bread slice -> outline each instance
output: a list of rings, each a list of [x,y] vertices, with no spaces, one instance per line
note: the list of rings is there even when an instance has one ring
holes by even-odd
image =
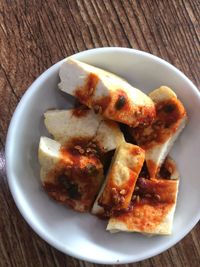
[[[63,91],[78,98],[81,103],[93,109],[97,113],[102,114],[105,118],[120,122],[134,127],[140,124],[150,124],[155,116],[155,107],[153,101],[141,91],[133,87],[127,82],[121,78],[109,72],[74,59],[70,57],[62,65],[59,73],[61,81],[58,86]]]
[[[174,143],[177,138],[182,131],[186,124],[187,118],[186,111],[182,103],[177,98],[176,94],[169,88],[165,86],[163,86],[150,93],[149,97],[150,96],[155,103],[157,115],[153,123],[149,126],[145,128],[138,127],[133,129],[130,128],[129,130],[133,138],[139,146],[141,146],[145,151],[145,158],[150,177],[154,178],[158,172],[160,167],[168,154]]]
[[[46,127],[50,134],[52,134],[55,140],[59,141],[60,143],[64,144],[75,138],[84,139],[95,142],[102,148],[105,153],[116,148],[120,143],[124,142],[124,137],[117,123],[104,119],[101,115],[95,114],[92,110],[86,109],[84,107],[80,107],[68,110],[51,110],[44,113],[45,120],[44,121]]]
[[[82,212],[89,211],[104,179],[102,164],[97,156],[93,154],[84,155],[74,148],[70,146],[64,147],[58,142],[46,137],[41,137],[39,145],[38,157],[41,167],[40,177],[44,188],[51,197],[60,202],[78,211]]]
[[[137,179],[141,169],[144,162],[145,154],[143,150],[140,147],[124,142],[116,150],[104,184],[93,206],[92,211],[93,214],[105,216],[110,216],[114,212],[122,210],[128,208],[135,185]]]

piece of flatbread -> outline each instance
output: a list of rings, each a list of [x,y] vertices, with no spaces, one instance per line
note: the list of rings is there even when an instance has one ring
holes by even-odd
[[[124,142],[119,146],[116,150],[109,169],[107,176],[99,194],[95,201],[92,209],[92,213],[98,215],[107,216],[111,214],[116,211],[119,211],[128,207],[131,200],[132,194],[139,174],[141,170],[142,166],[144,162],[145,155],[144,151],[140,147]]]
[[[84,155],[79,153],[80,152],[73,147],[64,147],[56,141],[46,137],[41,137],[40,139],[38,155],[41,168],[40,175],[43,186],[49,195],[57,201],[67,205],[75,210],[82,212],[89,211],[104,179],[102,164],[97,156],[93,154]]]
[[[58,86],[63,91],[78,98],[81,103],[93,109],[97,113],[102,114],[105,118],[124,123],[130,126],[134,127],[140,124],[144,125],[151,123],[155,116],[155,107],[152,99],[139,90],[135,88],[121,78],[109,72],[74,59],[70,57],[66,59],[66,60],[62,65],[59,73],[61,81]]]
[[[176,94],[169,88],[165,86],[161,86],[161,87],[153,91],[149,95],[155,103],[157,115],[154,121],[150,126],[143,128],[139,127],[135,128],[129,128],[129,131],[136,143],[145,150],[145,158],[150,177],[154,178],[158,172],[160,167],[168,154],[174,143],[177,138],[185,126],[187,119],[186,111],[182,103],[177,98]]]
[[[124,142],[124,137],[117,123],[105,119],[100,115],[96,114],[91,110],[87,108],[83,107],[76,108],[67,110],[51,110],[44,113],[45,120],[44,121],[46,127],[50,134],[52,134],[55,140],[59,141],[61,144],[65,144],[73,139],[83,139],[95,142],[100,145],[104,152],[107,152],[116,148],[120,143]]]

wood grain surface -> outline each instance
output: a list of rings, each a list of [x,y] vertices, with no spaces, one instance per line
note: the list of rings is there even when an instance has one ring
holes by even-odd
[[[130,47],[146,51],[165,59],[182,71],[200,88],[200,0],[194,0],[88,0],[45,0],[0,0],[0,7],[0,266],[7,267],[13,266],[18,267],[64,266],[71,267],[79,266],[84,267],[93,267],[98,265],[81,261],[65,255],[50,246],[34,233],[24,220],[17,209],[8,188],[5,166],[5,144],[7,131],[11,117],[21,97],[35,78],[54,63],[65,57],[80,51],[96,47],[115,46]],[[156,266],[170,267],[175,266],[185,266],[200,267],[200,222],[194,229],[181,241],[169,250],[153,258],[137,263],[126,265],[133,267],[139,266],[143,267]]]

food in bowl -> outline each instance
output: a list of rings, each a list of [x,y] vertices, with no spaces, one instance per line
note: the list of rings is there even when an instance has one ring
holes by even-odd
[[[146,95],[142,91],[135,88],[121,78],[111,73],[87,64],[70,58],[64,62],[60,69],[60,77],[61,81],[58,86],[63,91],[78,98],[81,103],[93,109],[97,113],[102,114],[105,118],[127,124],[130,126],[142,125],[151,123],[155,116],[155,106],[151,98]]]
[[[186,111],[182,103],[177,98],[176,94],[169,88],[165,86],[161,86],[161,87],[151,92],[149,95],[155,104],[156,110],[156,117],[152,124],[147,127],[139,127],[133,128],[129,127],[128,130],[133,139],[141,147],[145,150],[145,157],[148,170],[151,177],[155,177],[164,160],[168,154],[179,134],[185,126],[187,119]]]
[[[41,171],[40,173],[42,182],[45,189],[48,194],[57,201],[67,205],[75,210],[82,212],[89,211],[96,195],[104,178],[103,173],[103,166],[98,157],[94,153],[82,154],[76,147],[78,142],[72,143],[62,147],[61,144],[56,141],[46,137],[42,137],[40,140],[39,151],[39,158],[41,166]]]
[[[155,178],[147,179],[143,175],[137,179],[136,185],[128,210],[119,214],[110,217],[107,228],[112,234],[119,231],[134,232],[138,232],[153,235],[157,234],[162,235],[167,235],[171,234],[172,230],[173,220],[177,199],[179,180],[179,175],[176,166],[175,162],[171,159],[167,158],[160,171],[156,179]]]
[[[75,96],[84,105],[70,110],[54,110],[45,112],[45,124],[50,134],[52,134],[55,140],[41,137],[39,148],[39,159],[41,166],[41,179],[48,194],[56,200],[65,204],[78,211],[91,211],[99,216],[99,209],[102,217],[110,218],[107,229],[112,232],[119,231],[136,231],[149,234],[170,234],[178,190],[178,179],[171,179],[172,172],[169,163],[163,163],[173,143],[184,127],[187,118],[185,109],[172,90],[167,87],[162,87],[154,91],[148,96],[139,90],[134,88],[125,81],[117,76],[87,64],[68,58],[61,67],[59,89]],[[128,143],[125,139],[118,123],[127,124],[131,137]],[[109,168],[104,168],[108,165],[105,159],[108,152],[116,149],[115,153]],[[163,168],[171,175],[163,176]],[[144,138],[146,141],[145,145],[141,142]],[[145,160],[146,170],[143,165]]]
[[[112,159],[112,161],[103,186],[93,206],[92,213],[100,216],[109,217],[113,214],[124,210],[128,208],[131,200],[132,194],[133,193],[138,176],[142,168],[145,158],[145,151],[138,146],[124,142],[118,146]]]
[[[124,137],[121,131],[119,126],[116,122],[108,120],[98,114],[96,114],[91,110],[84,106],[80,106],[80,107],[72,109],[66,110],[51,110],[44,113],[45,118],[44,123],[48,131],[54,138],[56,140],[62,144],[65,144],[71,140],[75,138],[92,140],[93,142],[98,144],[100,149],[100,145],[105,152],[115,149],[120,143],[124,141]]]

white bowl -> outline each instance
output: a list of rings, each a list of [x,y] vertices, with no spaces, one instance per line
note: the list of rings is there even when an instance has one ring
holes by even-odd
[[[200,150],[200,95],[197,89],[185,75],[165,61],[147,53],[127,48],[100,48],[86,51],[76,54],[75,58],[111,71],[127,79],[131,84],[147,93],[161,85],[172,87],[187,109],[189,117],[189,123],[175,145],[171,153],[176,161],[181,174],[178,201],[174,219],[173,234],[169,236],[157,236],[149,238],[140,234],[121,233],[111,234],[105,231],[107,223],[89,214],[82,214],[72,211],[50,199],[43,190],[40,182],[37,152],[40,135],[47,135],[43,122],[43,112],[50,108],[67,108],[72,106],[72,98],[61,93],[57,87],[59,81],[58,72],[62,61],[54,65],[42,74],[28,89],[21,100],[13,116],[8,132],[6,146],[6,159],[8,180],[11,192],[18,207],[23,216],[33,229],[47,242],[59,250],[67,254],[83,260],[98,263],[110,264],[136,262],[159,254],[173,245],[185,236],[194,226],[200,218],[200,192],[199,166]]]

